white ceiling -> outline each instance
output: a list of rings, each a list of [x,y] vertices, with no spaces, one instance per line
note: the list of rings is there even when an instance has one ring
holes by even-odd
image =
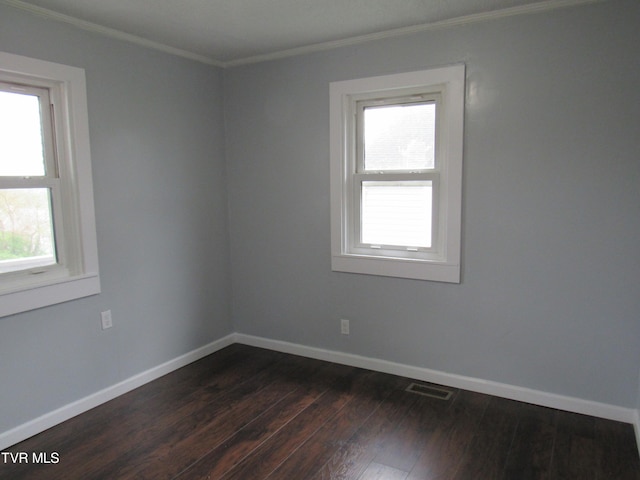
[[[385,36],[445,23],[454,23],[454,19],[475,20],[486,17],[487,11],[499,16],[583,3],[594,0],[459,0],[0,0],[4,3],[105,33],[126,38],[214,64],[232,65],[300,51],[327,48],[333,45],[358,41],[378,35]]]

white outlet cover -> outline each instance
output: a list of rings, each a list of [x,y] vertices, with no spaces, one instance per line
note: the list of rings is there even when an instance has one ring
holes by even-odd
[[[341,333],[344,335],[349,335],[349,328],[350,328],[348,319],[341,319]]]
[[[101,312],[101,317],[102,329],[104,330],[112,327],[113,325],[111,312],[112,311],[108,310],[107,311]]]

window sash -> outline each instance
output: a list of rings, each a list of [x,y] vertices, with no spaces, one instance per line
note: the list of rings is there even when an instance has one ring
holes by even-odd
[[[405,258],[435,259],[441,247],[440,234],[440,215],[439,211],[440,201],[440,175],[436,172],[430,173],[408,174],[354,174],[352,178],[349,202],[350,206],[351,220],[347,219],[350,229],[347,248],[350,252],[362,255],[383,256]],[[394,186],[431,185],[431,235],[429,247],[410,245],[372,244],[362,242],[362,208],[363,183]]]
[[[354,98],[355,108],[355,137],[356,161],[354,172],[356,173],[377,172],[375,173],[388,172],[400,173],[404,172],[424,172],[437,171],[439,168],[438,150],[440,142],[438,140],[440,128],[440,109],[442,98],[440,94],[434,93],[418,93],[417,90],[414,94],[359,100]],[[367,170],[365,159],[365,118],[364,113],[367,108],[371,107],[423,105],[424,104],[435,104],[436,108],[435,123],[435,141],[434,168],[412,169],[373,169]]]
[[[53,267],[57,262],[55,244],[55,235],[53,229],[53,215],[51,190],[47,188],[28,189],[0,189],[0,194],[9,193],[8,197],[2,194],[3,200],[0,208],[4,207],[7,201],[12,202],[18,200],[11,206],[20,210],[19,215],[9,213],[1,218],[3,230],[0,234],[3,242],[3,249],[7,248],[8,258],[0,258],[0,274],[38,269],[39,273],[43,273],[47,267]],[[10,229],[6,230],[5,220],[9,223]],[[33,197],[29,193],[34,193]],[[26,204],[21,203],[26,200]]]
[[[54,178],[58,177],[56,143],[53,116],[53,104],[49,88],[21,83],[0,82],[0,91],[9,93],[33,96],[37,97],[39,101],[44,168],[44,175],[36,175],[28,176],[25,178],[32,178],[47,177]],[[16,175],[6,177],[0,176],[0,179],[7,178],[24,178],[26,176]]]
[[[53,100],[49,88],[17,82],[0,82],[0,91],[35,96],[39,99],[44,171],[44,175],[26,176],[13,175],[9,176],[0,176],[0,190],[27,189],[48,189],[50,200],[51,226],[53,234],[53,254],[55,263],[47,265],[36,265],[28,260],[34,257],[25,258],[23,263],[26,268],[0,273],[1,278],[12,278],[11,282],[20,282],[20,276],[29,277],[36,274],[41,278],[56,277],[68,275],[67,258],[64,240],[64,219],[62,201],[63,189],[58,169],[53,109]]]

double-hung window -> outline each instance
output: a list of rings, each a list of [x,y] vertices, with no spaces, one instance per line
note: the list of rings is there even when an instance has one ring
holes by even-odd
[[[84,72],[79,69],[0,52],[0,317],[93,294],[100,292],[95,233]]]
[[[48,89],[24,84],[0,82],[0,274],[27,270],[44,273],[46,269],[56,264],[59,256],[55,241],[63,236],[63,231],[56,232],[53,220],[53,204],[60,204],[60,182],[55,160],[51,103]]]
[[[331,83],[332,270],[451,282],[460,282],[460,226],[464,89],[464,66],[457,65],[425,71]]]

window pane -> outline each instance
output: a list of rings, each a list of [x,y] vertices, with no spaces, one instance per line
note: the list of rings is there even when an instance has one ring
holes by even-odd
[[[436,106],[434,102],[424,104],[416,104],[370,107],[364,108],[364,170],[382,171],[387,170],[412,170],[433,169],[435,156],[435,126]]]
[[[0,91],[0,176],[41,176],[45,174],[43,147],[42,125],[40,110],[40,100],[38,96],[4,91]]]
[[[378,182],[363,182],[362,186],[361,241],[366,244],[431,248],[432,212],[432,182],[408,183],[388,185]]]
[[[6,189],[0,190],[0,273],[27,269],[56,263],[50,197],[50,191],[46,188],[34,188],[32,189]]]

